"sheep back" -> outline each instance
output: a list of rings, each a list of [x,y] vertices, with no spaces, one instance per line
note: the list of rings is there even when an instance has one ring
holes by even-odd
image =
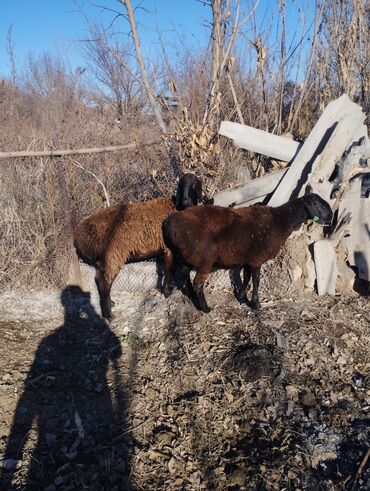
[[[80,222],[75,231],[74,242],[79,257],[88,264],[95,265],[114,271],[130,260],[138,260],[153,256],[161,252],[165,248],[161,231],[161,226],[164,219],[175,210],[172,197],[165,197],[141,203],[115,205],[93,214]]]
[[[118,251],[122,248],[121,244],[124,244],[124,248],[129,254],[127,260],[133,259],[138,260],[158,254],[164,247],[164,243],[161,228],[163,220],[171,213],[175,210],[172,197],[163,197],[143,203],[138,203],[130,204],[125,211],[125,219],[117,224],[108,246],[109,252]]]
[[[178,252],[185,262],[198,270],[211,264],[226,268],[231,268],[245,264],[254,267],[258,267],[271,258],[275,257],[290,234],[290,230],[274,216],[273,208],[264,206],[254,206],[236,209],[205,205],[188,209],[172,215],[165,220],[163,227],[166,245],[175,252]]]

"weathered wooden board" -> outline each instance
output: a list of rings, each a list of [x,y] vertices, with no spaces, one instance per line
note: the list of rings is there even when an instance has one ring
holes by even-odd
[[[315,172],[316,168],[324,162],[324,158],[329,158],[330,162],[326,169],[334,168],[335,161],[339,159],[347,147],[353,140],[353,135],[359,131],[359,127],[364,123],[365,116],[360,107],[352,102],[345,94],[338,99],[328,104],[323,113],[300,149],[283,178],[280,182],[269,202],[270,206],[278,206],[288,201],[294,195],[298,195],[307,180],[309,173]],[[334,158],[331,156],[330,152],[334,152]]]
[[[347,159],[341,162],[343,174],[342,181],[345,181],[354,167],[359,166],[360,159],[366,152],[367,143],[364,137],[367,137],[367,130],[363,123],[364,115],[359,109],[345,116],[336,127],[330,139],[320,155],[316,158],[312,167],[312,171],[308,177],[307,182],[313,191],[319,194],[330,203],[331,199],[330,196],[333,185],[323,188],[323,184],[330,184],[329,179],[332,174],[336,164],[348,152]],[[300,195],[304,194],[304,187],[302,187]],[[364,141],[362,145],[357,144],[363,139]]]
[[[277,171],[268,173],[261,177],[252,180],[242,185],[216,193],[214,197],[214,204],[227,207],[234,203],[237,206],[246,206],[262,200],[268,194],[274,191],[288,169],[282,169]]]
[[[249,126],[227,121],[223,121],[220,126],[219,134],[231,138],[238,147],[274,158],[278,160],[289,162],[294,158],[301,146],[301,144],[295,141],[285,137],[272,134]]]
[[[348,250],[348,258],[349,264],[357,268],[357,273],[360,278],[370,282],[370,197],[361,197],[362,175],[350,181],[347,192],[344,195],[340,203],[339,209],[339,213],[345,213],[350,212],[352,216],[352,220],[349,224],[349,234],[347,234],[341,239]]]
[[[316,274],[318,295],[331,294],[335,294],[335,289],[338,272],[336,255],[333,243],[331,240],[320,240],[315,242],[313,247],[314,251],[314,259]]]

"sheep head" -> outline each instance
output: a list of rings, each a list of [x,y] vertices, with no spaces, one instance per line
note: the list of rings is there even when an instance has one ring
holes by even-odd
[[[302,200],[307,217],[308,221],[310,219],[317,223],[324,225],[330,225],[332,221],[333,217],[333,213],[329,204],[322,198],[317,194],[312,193],[305,196],[301,198]]]
[[[181,176],[178,184],[175,201],[175,206],[178,211],[183,210],[191,206],[195,206],[202,202],[202,183],[194,174],[188,173]]]

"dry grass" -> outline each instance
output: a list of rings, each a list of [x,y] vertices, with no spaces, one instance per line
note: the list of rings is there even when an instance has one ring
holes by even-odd
[[[266,130],[283,133],[288,130],[297,138],[305,138],[329,101],[346,91],[369,112],[369,73],[368,66],[370,43],[366,21],[370,14],[366,0],[352,0],[348,2],[326,2],[324,9],[318,7],[314,24],[310,27],[310,19],[304,7],[291,46],[284,37],[282,5],[277,1],[258,26],[254,16],[236,21],[237,1],[226,2],[231,8],[217,17],[223,26],[223,50],[210,62],[210,48],[195,50],[180,42],[175,47],[162,44],[161,61],[147,66],[149,81],[158,91],[176,98],[178,107],[161,107],[168,132],[166,144],[118,154],[105,154],[65,159],[64,164],[72,213],[75,221],[106,204],[101,180],[112,203],[122,200],[145,200],[174,191],[176,171],[195,171],[203,180],[208,195],[262,173],[270,166],[266,159],[235,148],[223,138],[219,140],[216,131],[222,119],[237,120],[241,113],[245,123]],[[31,55],[25,67],[15,67],[10,31],[7,41],[13,81],[3,80],[0,84],[0,150],[36,150],[114,145],[159,136],[160,132],[154,118],[150,116],[132,46],[125,41],[119,44],[112,30],[90,25],[92,42],[85,44],[85,55],[89,64],[88,77],[79,70],[71,72],[61,60],[46,54],[36,58]],[[0,204],[3,211],[0,221],[0,290],[63,284],[66,280],[68,256],[68,235],[56,169],[58,161],[39,158],[0,161]],[[222,64],[223,53],[228,49],[236,28],[237,33],[224,69],[220,71],[213,100],[214,111],[204,120],[210,88],[210,73],[215,74]],[[273,29],[276,12],[280,16],[277,30]],[[284,40],[286,49],[277,50]]]

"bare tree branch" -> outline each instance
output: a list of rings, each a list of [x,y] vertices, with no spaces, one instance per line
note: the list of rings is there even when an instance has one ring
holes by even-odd
[[[256,1],[252,9],[246,17],[239,23],[240,2],[237,0],[237,5],[235,17],[233,24],[232,31],[228,44],[221,62],[215,79],[211,81],[211,84],[207,100],[207,105],[203,117],[202,125],[203,129],[207,123],[209,116],[211,110],[214,104],[216,95],[216,90],[218,86],[218,82],[221,75],[222,74],[228,59],[239,29],[251,16],[257,7],[260,0],[256,0]]]
[[[161,143],[157,138],[156,140],[150,140],[146,142],[130,143],[125,145],[115,146],[99,147],[87,148],[71,150],[60,150],[38,151],[24,151],[4,152],[0,152],[0,159],[12,158],[33,157],[45,156],[52,157],[70,155],[76,155],[97,153],[114,152],[125,150],[135,149],[141,146],[151,145]]]
[[[133,38],[139,65],[143,81],[143,85],[148,97],[153,111],[160,129],[163,134],[167,134],[167,129],[157,104],[156,98],[154,97],[153,92],[150,87],[149,81],[144,62],[141,49],[139,36],[137,30],[136,24],[132,7],[131,0],[121,0],[122,3],[126,8],[129,20]]]
[[[102,187],[105,199],[106,206],[109,207],[110,205],[110,201],[108,193],[106,188],[104,184],[97,176],[97,175],[87,169],[74,159],[68,158],[69,162],[76,167],[80,168],[80,169],[94,177],[96,180],[101,186]]]

